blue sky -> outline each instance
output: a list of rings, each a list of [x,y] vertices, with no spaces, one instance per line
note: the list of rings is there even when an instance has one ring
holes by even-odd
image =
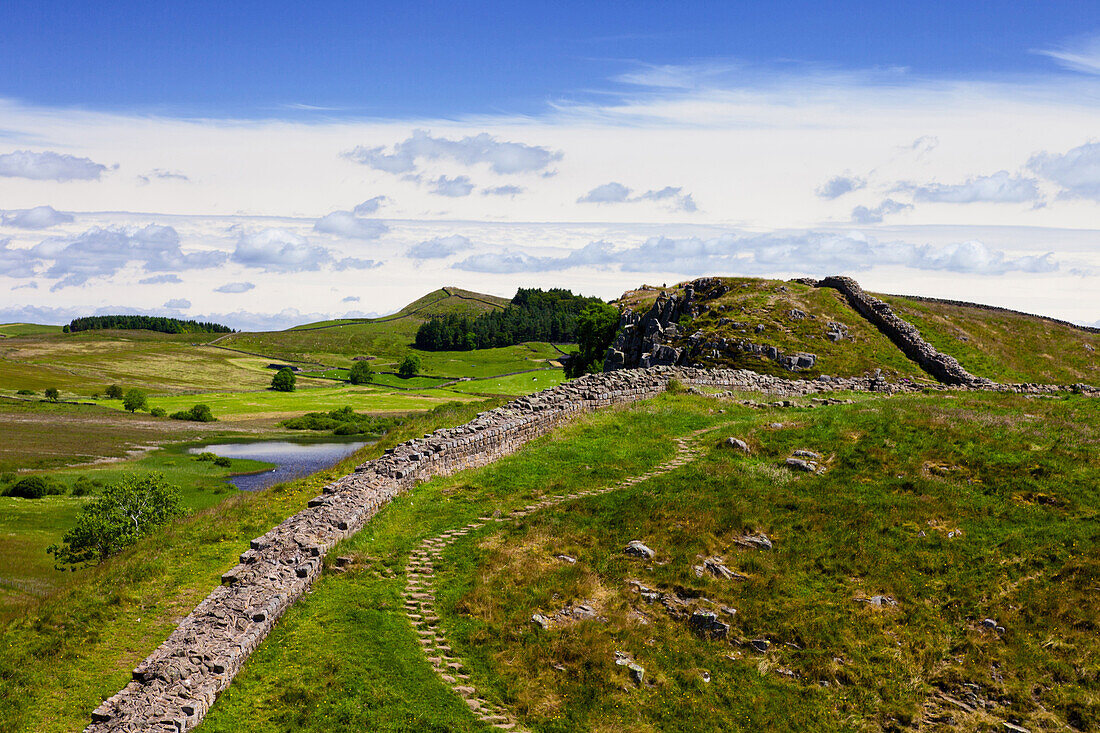
[[[519,287],[563,287],[611,298],[634,286],[712,274],[788,277],[852,274],[871,289],[975,300],[1091,323],[1100,321],[1100,4],[1095,2],[447,3],[32,3],[8,0],[0,15],[0,321],[64,322],[85,313],[135,311],[217,320],[238,328],[285,327],[317,318],[389,312],[443,284],[509,296]]]
[[[688,64],[721,58],[776,70],[795,63],[842,70],[904,67],[917,76],[961,78],[1059,72],[1055,60],[1034,51],[1055,48],[1078,35],[1100,30],[1100,4],[1093,2],[594,2],[483,2],[459,3],[327,2],[32,2],[14,0],[0,6],[4,40],[0,47],[0,96],[40,105],[149,110],[167,113],[256,117],[294,115],[293,105],[327,106],[326,115],[451,117],[471,113],[538,113],[553,99],[576,99],[616,88],[610,78],[643,65]]]

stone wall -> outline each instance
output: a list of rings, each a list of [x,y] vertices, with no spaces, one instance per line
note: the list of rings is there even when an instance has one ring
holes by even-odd
[[[914,326],[896,315],[888,304],[864,292],[853,278],[841,276],[832,276],[816,282],[816,287],[828,287],[836,289],[844,295],[853,308],[888,337],[911,359],[942,383],[980,387],[993,385],[990,380],[973,375],[961,366],[955,358],[938,351],[925,340]]]
[[[322,571],[322,558],[336,543],[358,531],[388,501],[424,480],[491,463],[576,416],[602,408],[649,398],[665,390],[671,378],[693,385],[766,392],[780,396],[801,396],[840,390],[899,392],[922,389],[912,384],[888,383],[878,377],[789,380],[744,370],[708,370],[668,366],[587,376],[511,402],[459,427],[443,429],[400,445],[331,484],[303,510],[252,541],[237,565],[222,575],[222,583],[189,614],[162,645],[134,670],[130,684],[95,709],[87,733],[158,731],[176,733],[194,728],[288,607],[305,592]],[[1053,386],[988,385],[994,390],[1054,393],[1063,389]]]

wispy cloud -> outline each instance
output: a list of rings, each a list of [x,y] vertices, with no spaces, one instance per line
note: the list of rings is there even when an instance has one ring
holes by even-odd
[[[175,299],[171,299],[164,303],[164,308],[176,310],[191,309],[191,301],[185,298],[177,298]]]
[[[367,216],[375,213],[389,200],[387,196],[383,195],[378,195],[366,200],[354,207],[353,213],[358,216]]]
[[[1078,37],[1057,48],[1039,50],[1035,52],[1053,58],[1057,63],[1067,69],[1088,74],[1100,74],[1100,35]]]
[[[973,203],[977,202],[998,203],[1014,203],[1037,202],[1042,198],[1036,180],[1011,174],[1003,170],[991,175],[973,177],[961,184],[945,184],[935,183],[920,185],[906,183],[898,186],[895,190],[912,193],[914,200],[920,202],[953,203]]]
[[[406,255],[413,260],[440,259],[452,256],[460,252],[468,250],[472,247],[472,243],[467,237],[460,235],[450,235],[422,241],[408,248]]]
[[[632,189],[618,182],[610,182],[596,187],[577,199],[577,203],[590,204],[604,204],[635,203],[645,201],[665,202],[672,211],[693,212],[697,211],[697,207],[691,194],[683,193],[681,187],[667,186],[661,189],[650,190],[636,196],[632,196]]]
[[[148,173],[136,177],[140,185],[147,185],[155,180],[163,180],[185,182],[190,182],[190,178],[182,173],[161,169],[154,169]]]
[[[816,191],[816,195],[824,199],[833,200],[845,194],[864,188],[866,185],[866,180],[862,178],[851,176],[835,176],[820,186]]]
[[[861,224],[869,224],[882,222],[885,216],[901,212],[914,207],[910,204],[904,203],[888,198],[881,202],[875,207],[868,207],[861,205],[854,207],[851,213],[851,219],[854,223]]]
[[[462,175],[451,178],[445,175],[441,175],[434,181],[430,192],[447,197],[464,197],[470,195],[474,188],[474,185],[468,176]]]
[[[254,289],[256,286],[250,282],[230,282],[215,288],[214,287],[214,292],[230,294],[238,294],[247,292]]]
[[[367,240],[376,239],[389,231],[389,227],[380,221],[362,218],[349,211],[335,211],[315,221],[313,229],[318,232],[336,235],[347,238]]]

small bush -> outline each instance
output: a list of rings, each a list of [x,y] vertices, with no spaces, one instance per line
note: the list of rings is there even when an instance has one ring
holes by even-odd
[[[64,488],[55,481],[43,476],[29,476],[18,481],[7,492],[8,496],[32,499],[37,499],[49,495],[58,495],[64,493]]]
[[[59,390],[55,388],[51,387],[44,390],[44,395],[46,399],[52,402],[56,402],[60,398]]]
[[[164,417],[168,414],[165,409],[160,407],[155,407],[149,410],[152,417],[157,417],[159,418]]]
[[[180,420],[185,420],[201,422],[213,422],[218,420],[213,415],[209,407],[204,404],[197,404],[190,409],[178,411],[170,415],[171,419]]]
[[[354,435],[362,432],[358,424],[352,423],[344,423],[336,426],[333,430],[333,435]]]
[[[214,465],[226,468],[231,467],[232,463],[231,459],[227,457],[223,456],[218,456],[213,460]]]
[[[372,382],[374,378],[374,373],[368,362],[365,361],[355,362],[349,371],[348,381],[353,384],[357,385],[366,384]]]
[[[683,394],[687,392],[686,386],[678,379],[670,379],[667,384],[667,392],[671,394]]]
[[[16,473],[8,471],[0,475],[0,483],[9,484],[14,483],[17,479]]]
[[[82,497],[93,493],[97,483],[86,476],[81,475],[76,479],[69,494],[74,497]]]
[[[419,357],[414,354],[410,354],[402,360],[398,368],[398,375],[403,378],[410,378],[418,374],[421,366]]]
[[[272,380],[271,387],[277,391],[291,392],[295,390],[296,384],[296,374],[289,368],[284,367],[275,374]]]
[[[33,390],[27,389],[19,389],[16,394],[24,396],[32,396],[37,393]]]
[[[119,385],[115,384],[107,387],[105,391],[106,397],[110,399],[117,399],[121,400],[123,397],[123,388]]]
[[[218,457],[217,455],[209,451],[205,451],[200,453],[196,456],[196,460],[201,461],[207,461],[211,462],[216,460]]]

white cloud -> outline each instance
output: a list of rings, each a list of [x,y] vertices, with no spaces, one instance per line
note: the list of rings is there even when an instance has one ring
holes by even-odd
[[[161,169],[158,168],[137,177],[139,184],[143,185],[147,185],[154,180],[167,180],[185,182],[190,182],[190,178],[182,173]]]
[[[389,200],[387,196],[383,195],[379,195],[366,200],[355,206],[352,213],[358,216],[363,216],[376,213],[380,208],[384,204]]]
[[[27,283],[10,288],[12,290],[29,289],[34,290],[38,290],[38,284],[33,281]]]
[[[1052,181],[1061,187],[1060,198],[1085,198],[1100,202],[1100,143],[1093,142],[1074,148],[1063,154],[1043,152],[1033,155],[1028,163],[1028,169]]]
[[[484,163],[496,174],[514,174],[543,171],[553,162],[561,159],[563,153],[538,146],[497,140],[494,136],[484,133],[455,140],[432,136],[429,131],[415,130],[411,136],[388,149],[384,146],[368,147],[360,146],[343,154],[346,158],[378,170],[394,174],[411,173],[417,170],[419,161],[447,159],[465,166],[472,166]]]
[[[73,215],[57,211],[50,206],[46,205],[19,211],[5,213],[2,218],[2,225],[26,229],[39,229],[51,227],[63,223],[70,223],[74,221]]]
[[[1040,50],[1036,52],[1050,57],[1065,68],[1088,74],[1100,74],[1100,35],[1081,37],[1073,40],[1061,47],[1056,49]]]
[[[884,216],[898,213],[907,209],[913,209],[912,205],[896,201],[888,198],[883,201],[875,207],[871,208],[861,205],[854,207],[851,213],[851,218],[854,223],[865,224],[879,223],[883,221]]]
[[[24,178],[34,180],[51,180],[61,182],[76,180],[98,180],[103,172],[107,170],[107,166],[96,163],[89,159],[48,151],[38,153],[20,149],[11,153],[0,155],[0,176]]]
[[[667,186],[661,189],[650,190],[631,198],[632,189],[618,182],[610,182],[596,187],[577,199],[577,203],[611,204],[618,203],[635,203],[643,201],[649,201],[668,202],[670,209],[674,211],[695,212],[697,207],[691,194],[684,194],[681,187]]]
[[[364,269],[373,269],[383,266],[383,262],[370,259],[366,259],[350,257],[346,257],[333,262],[333,269],[337,271]]]
[[[460,235],[450,235],[422,241],[408,248],[405,255],[414,260],[437,259],[446,258],[472,247],[472,243],[467,237]]]
[[[347,303],[358,302],[362,299],[358,296],[345,296],[340,302]]]
[[[747,275],[771,275],[791,272],[818,276],[849,271],[863,271],[879,265],[895,265],[920,270],[936,270],[979,275],[997,275],[1012,271],[1042,273],[1058,270],[1060,266],[1050,253],[1011,258],[1003,251],[991,249],[978,240],[937,246],[881,241],[857,231],[843,233],[806,231],[787,233],[751,234],[725,234],[710,238],[653,236],[641,244],[618,249],[606,241],[592,242],[581,248],[558,256],[534,256],[521,251],[505,250],[501,252],[475,254],[455,264],[454,269],[483,273],[506,274],[559,271],[583,267],[614,267],[623,272],[663,272],[692,275],[732,272]]]
[[[462,175],[452,178],[442,175],[433,182],[434,186],[430,189],[432,193],[449,197],[462,197],[467,196],[473,191],[474,187],[468,176]]]
[[[337,235],[342,237],[367,240],[376,239],[389,231],[388,227],[380,221],[361,218],[348,211],[335,211],[315,221],[314,230],[319,232]]]
[[[259,268],[272,272],[297,272],[317,270],[332,259],[327,249],[309,244],[305,238],[285,229],[269,228],[256,232],[242,232],[231,260],[247,266]]]
[[[577,203],[594,203],[598,204],[607,203],[617,203],[626,202],[629,198],[631,189],[618,182],[610,182],[596,187],[577,199]]]
[[[489,196],[515,196],[524,192],[525,188],[515,185],[510,184],[484,189],[481,191],[482,195]]]
[[[139,284],[178,284],[182,282],[181,278],[177,275],[173,274],[152,276],[139,280]]]
[[[189,309],[192,305],[190,300],[183,298],[169,299],[163,306],[164,308],[176,310]]]
[[[233,294],[237,294],[247,292],[255,288],[254,284],[250,282],[231,282],[214,288],[214,292]]]
[[[819,187],[816,191],[816,195],[822,198],[830,200],[835,199],[845,194],[864,188],[866,185],[866,180],[858,177],[846,176],[835,176]]]
[[[174,228],[151,224],[138,229],[123,227],[95,227],[75,236],[53,237],[42,241],[28,252],[39,261],[52,260],[53,264],[44,271],[45,277],[62,278],[51,287],[52,291],[83,284],[92,278],[114,275],[131,262],[140,263],[147,272],[173,272],[214,267],[223,263],[227,257],[224,253],[207,251],[184,253],[181,248],[179,235]]]
[[[1037,202],[1042,198],[1035,180],[1012,175],[1007,171],[1003,170],[991,175],[974,177],[961,184],[943,184],[935,183],[922,185],[906,184],[900,186],[895,190],[911,192],[915,201],[943,203],[973,203],[977,202],[1012,203]]]

